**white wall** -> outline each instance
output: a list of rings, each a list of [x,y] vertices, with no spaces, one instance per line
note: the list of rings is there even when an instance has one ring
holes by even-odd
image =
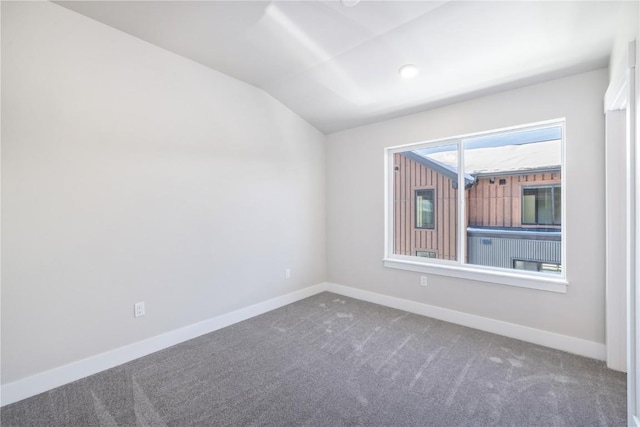
[[[640,7],[638,1],[627,1],[622,3],[619,13],[618,21],[616,27],[616,33],[610,57],[609,66],[610,81],[617,80],[622,75],[624,75],[628,67],[628,46],[629,42],[635,40],[638,36],[638,28],[640,12]]]
[[[325,167],[324,136],[267,94],[255,88],[48,2],[2,2],[2,380],[3,384],[324,281],[326,272],[325,217]],[[133,303],[146,301],[147,316],[133,319]],[[292,268],[292,279],[284,280],[284,268]]]
[[[502,93],[409,116],[336,133],[327,136],[327,186],[328,280],[339,284],[569,336],[597,343],[604,343],[605,214],[604,205],[604,120],[602,101],[608,78],[607,70],[599,70]],[[427,288],[419,286],[419,273],[387,269],[382,266],[384,247],[384,151],[385,147],[553,119],[566,117],[566,213],[567,253],[566,268],[569,285],[567,294],[562,294],[431,275]]]

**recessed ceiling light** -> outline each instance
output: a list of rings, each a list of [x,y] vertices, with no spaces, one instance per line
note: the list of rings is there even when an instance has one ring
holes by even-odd
[[[403,78],[408,79],[415,77],[419,72],[419,70],[417,66],[412,64],[407,64],[400,67],[399,72],[399,73]]]
[[[342,5],[346,7],[353,7],[357,5],[360,1],[361,0],[341,0]]]

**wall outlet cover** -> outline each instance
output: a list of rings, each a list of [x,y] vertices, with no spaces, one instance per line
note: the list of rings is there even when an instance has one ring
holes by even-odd
[[[134,317],[138,317],[146,315],[145,314],[145,303],[143,302],[139,302],[134,304]]]

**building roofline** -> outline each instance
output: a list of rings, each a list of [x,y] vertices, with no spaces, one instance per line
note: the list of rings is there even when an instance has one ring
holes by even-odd
[[[540,168],[522,169],[505,171],[481,172],[473,174],[465,174],[465,189],[471,188],[476,182],[478,178],[507,176],[520,175],[526,175],[534,173],[557,173],[561,172],[561,166],[549,166]],[[412,151],[399,153],[405,157],[433,170],[438,173],[443,175],[452,180],[453,188],[457,188],[458,176],[457,169],[433,159],[425,157]]]
[[[403,156],[410,159],[443,175],[452,180],[454,189],[458,187],[458,173],[456,169],[445,164],[432,159],[426,158],[412,151],[399,153]],[[465,174],[465,189],[470,188],[475,183],[476,179],[474,176]]]
[[[504,171],[485,172],[481,172],[473,174],[476,178],[487,177],[511,176],[514,175],[527,175],[533,173],[557,173],[561,172],[561,166],[551,166],[549,167],[533,168],[527,169],[523,169]]]

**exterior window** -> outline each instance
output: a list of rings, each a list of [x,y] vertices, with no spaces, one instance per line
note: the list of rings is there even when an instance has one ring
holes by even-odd
[[[456,265],[467,272],[489,275],[497,268],[517,272],[519,277],[555,273],[563,280],[566,275],[562,257],[564,252],[562,217],[563,183],[562,155],[564,140],[564,122],[560,120],[537,125],[402,146],[387,149],[387,228],[385,266],[423,271],[441,269],[449,274]]]
[[[561,225],[561,190],[560,186],[552,186],[550,187],[527,187],[523,188],[522,197],[522,223],[528,225]]]
[[[431,258],[436,258],[436,253],[431,251],[416,251],[416,256],[420,257]]]
[[[556,263],[541,262],[537,261],[521,260],[514,260],[514,269],[529,271],[541,272],[548,273],[554,273],[558,274],[561,273],[561,269],[560,264]]]
[[[429,229],[434,229],[434,215],[435,211],[434,207],[435,203],[434,198],[434,189],[427,189],[425,190],[415,190],[415,208],[416,228]]]

